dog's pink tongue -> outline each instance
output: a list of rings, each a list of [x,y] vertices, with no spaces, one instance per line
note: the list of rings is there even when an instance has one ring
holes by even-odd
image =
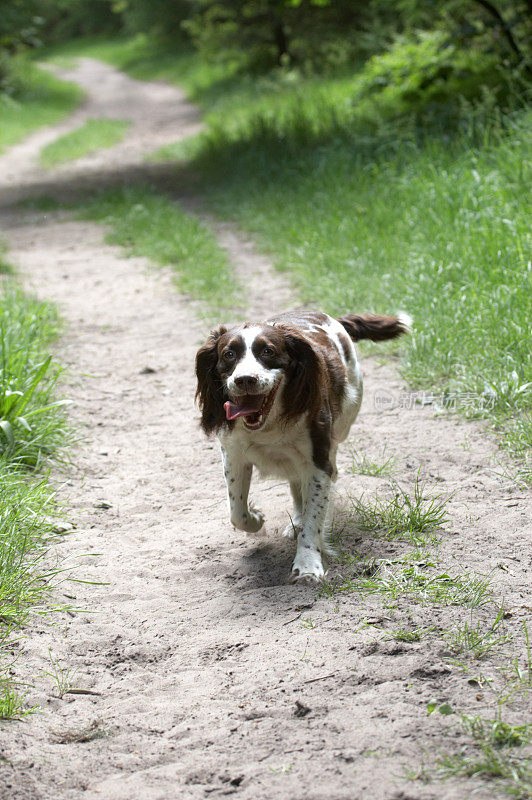
[[[227,420],[231,420],[257,412],[261,408],[263,399],[262,395],[258,395],[255,397],[251,396],[244,398],[243,404],[239,404],[228,401],[224,403]]]

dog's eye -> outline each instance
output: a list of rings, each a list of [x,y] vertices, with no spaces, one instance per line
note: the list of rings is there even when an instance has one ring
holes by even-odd
[[[235,357],[235,353],[231,350],[226,350],[223,354],[223,358],[226,360],[233,360]]]
[[[263,357],[273,357],[275,354],[275,350],[271,347],[264,347],[262,353]]]

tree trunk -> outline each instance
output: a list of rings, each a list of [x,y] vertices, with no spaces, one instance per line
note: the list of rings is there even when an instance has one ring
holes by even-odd
[[[284,58],[285,56],[290,57],[287,37],[282,18],[278,14],[272,14],[273,34],[274,40],[277,50],[277,62],[279,66],[283,65]]]

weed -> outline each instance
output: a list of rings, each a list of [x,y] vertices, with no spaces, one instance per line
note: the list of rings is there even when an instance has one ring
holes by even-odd
[[[529,758],[518,750],[530,741],[530,725],[513,726],[498,720],[487,720],[462,714],[460,719],[463,729],[473,738],[473,745],[463,747],[458,754],[444,754],[436,761],[436,774],[442,778],[458,776],[492,779],[500,780],[501,786],[507,793],[523,800],[532,796],[532,767]]]
[[[391,638],[397,641],[407,642],[408,643],[420,641],[423,637],[425,635],[431,632],[433,628],[426,629],[422,627],[413,628],[403,627],[401,624],[399,627],[391,631],[386,638]]]
[[[130,124],[130,121],[111,119],[89,119],[81,126],[75,130],[58,138],[42,149],[40,157],[42,164],[49,168],[66,161],[77,159],[101,149],[113,146],[122,140]]]
[[[528,695],[532,690],[532,657],[530,639],[527,624],[523,620],[523,627],[525,639],[526,653],[526,663],[524,667],[520,667],[518,655],[511,660],[509,666],[500,668],[500,674],[504,681],[504,686],[499,694],[498,703],[502,705],[512,701],[516,696],[520,696],[526,699]]]
[[[394,458],[391,456],[384,460],[385,455],[385,451],[383,451],[379,460],[374,460],[365,454],[351,448],[350,453],[352,459],[351,470],[352,474],[360,474],[378,477],[391,476],[394,471]]]
[[[62,698],[72,687],[71,681],[77,671],[73,672],[70,668],[61,666],[61,665],[58,659],[53,657],[50,650],[48,651],[51,664],[51,670],[47,670],[43,671],[43,674],[51,678],[57,689],[57,697]]]
[[[36,706],[29,708],[24,706],[24,697],[20,695],[17,689],[10,680],[2,679],[0,682],[0,719],[17,719],[31,713],[36,710]]]
[[[351,514],[354,521],[365,530],[373,531],[389,539],[401,538],[410,540],[416,544],[424,543],[428,540],[436,543],[437,538],[434,532],[448,522],[446,507],[450,498],[441,494],[429,496],[417,476],[412,496],[398,485],[394,483],[394,495],[390,498],[375,497],[372,501],[350,497]]]
[[[344,592],[357,592],[365,594],[379,594],[393,600],[405,596],[424,604],[428,602],[444,605],[463,605],[473,608],[491,602],[490,577],[468,573],[453,576],[445,572],[426,572],[415,564],[406,564],[398,569],[393,561],[383,560],[377,573],[369,577],[360,578],[348,576],[341,576],[323,584],[322,593],[329,596]]]
[[[439,704],[437,700],[431,700],[427,705],[427,715],[429,716],[436,711],[441,715],[448,716],[454,713],[454,712],[450,704],[448,703]]]
[[[498,747],[509,746],[521,746],[528,743],[531,737],[531,725],[527,724],[517,725],[511,725],[499,719],[493,720],[485,720],[478,717],[472,717],[463,713],[460,717],[463,728],[468,733],[474,738],[476,742],[485,742]]]
[[[484,658],[510,639],[507,633],[499,630],[504,616],[504,609],[502,604],[494,621],[488,628],[478,621],[474,625],[472,617],[470,624],[466,621],[462,626],[458,626],[456,630],[448,632],[445,637],[453,654],[458,655],[463,653],[469,655],[476,660]]]

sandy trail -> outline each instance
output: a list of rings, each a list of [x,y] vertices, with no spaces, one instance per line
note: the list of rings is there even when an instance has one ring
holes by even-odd
[[[88,440],[73,453],[74,467],[63,490],[75,512],[76,529],[58,547],[61,556],[82,578],[100,583],[62,583],[56,597],[86,611],[34,621],[21,645],[18,672],[32,683],[27,702],[40,704],[44,712],[0,727],[0,794],[2,798],[164,800],[236,794],[246,800],[277,798],[316,800],[465,798],[473,783],[425,784],[406,780],[403,772],[422,763],[424,750],[435,753],[447,724],[437,714],[427,719],[426,704],[433,696],[481,714],[488,704],[462,673],[445,665],[441,639],[399,644],[384,635],[411,615],[411,623],[447,626],[453,619],[451,610],[400,602],[385,609],[379,597],[344,596],[319,598],[315,589],[287,584],[294,547],[279,536],[290,509],[286,488],[272,481],[254,484],[252,493],[266,512],[267,534],[251,537],[233,530],[228,522],[217,445],[200,435],[194,404],[193,354],[206,334],[188,298],[176,294],[169,271],[152,269],[144,259],[123,259],[120,249],[104,244],[102,227],[12,206],[15,200],[45,191],[61,196],[106,174],[125,180],[143,169],[141,153],[198,129],[198,114],[174,87],[134,82],[109,67],[84,59],[65,76],[79,81],[88,93],[87,105],[65,123],[35,135],[0,159],[0,225],[26,287],[57,303],[68,325],[58,354],[72,369],[73,415]],[[530,544],[525,494],[494,473],[496,448],[479,426],[435,416],[431,407],[400,408],[402,387],[390,365],[366,359],[366,399],[351,441],[375,458],[384,448],[397,459],[401,480],[411,484],[419,469],[446,491],[462,490],[450,504],[452,523],[442,545],[441,562],[460,571],[492,572],[495,587],[515,613],[510,622],[516,629],[528,609],[527,578]],[[35,160],[41,146],[89,116],[135,117],[128,139],[117,147],[44,175]],[[286,280],[230,226],[212,222],[236,267],[248,276],[248,315],[260,317],[297,302]],[[71,675],[70,682],[95,694],[66,694],[60,699],[51,679],[33,677],[51,669],[49,651]],[[384,479],[352,475],[344,447],[338,492],[380,489]],[[355,549],[380,557],[395,552],[393,544],[361,536]],[[478,798],[494,797],[493,790],[481,789]],[[394,402],[378,404],[384,390]],[[311,710],[301,716],[296,700]]]

